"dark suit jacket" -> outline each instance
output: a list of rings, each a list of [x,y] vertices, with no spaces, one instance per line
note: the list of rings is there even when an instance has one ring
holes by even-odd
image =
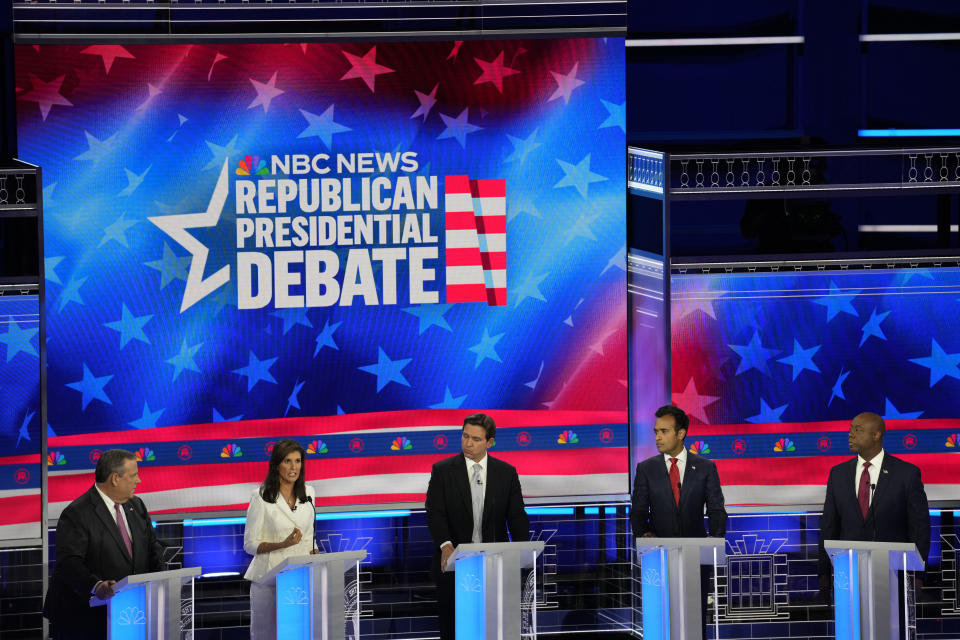
[[[44,605],[43,614],[55,624],[57,638],[106,638],[106,606],[91,608],[88,603],[93,588],[100,580],[119,580],[129,575],[162,570],[163,549],[156,538],[150,517],[142,501],[137,496],[122,505],[127,521],[133,549],[133,558],[130,558],[119,532],[114,515],[110,513],[94,486],[75,500],[63,511],[58,522],[55,541],[56,553],[56,566]]]
[[[678,506],[675,502],[666,465],[662,454],[651,457],[637,465],[632,499],[631,520],[634,536],[639,538],[649,531],[658,537],[702,537],[706,534],[703,519],[705,506],[709,524],[709,537],[722,537],[726,531],[727,514],[724,507],[724,499],[716,466],[713,461],[688,452]]]
[[[449,540],[455,546],[471,542],[473,529],[473,509],[465,458],[462,453],[433,464],[425,502],[428,526],[435,545],[433,567],[434,576],[439,575],[440,545]],[[518,474],[514,467],[488,455],[482,525],[482,542],[529,541],[529,519],[525,511]]]
[[[823,551],[823,541],[828,539],[863,541],[912,542],[916,545],[921,557],[926,561],[928,555],[931,531],[927,499],[918,467],[885,452],[873,498],[865,520],[862,515],[857,497],[856,458],[834,466],[829,473],[823,512],[820,523],[821,574],[830,574],[830,560]]]

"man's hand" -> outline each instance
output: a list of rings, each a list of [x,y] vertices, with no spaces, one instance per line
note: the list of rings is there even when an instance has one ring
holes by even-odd
[[[649,531],[645,533],[640,537],[646,538],[650,538],[655,537],[653,533]]]
[[[101,600],[108,600],[114,596],[113,586],[117,582],[114,580],[106,580],[100,582],[97,586],[95,592],[95,596]]]
[[[451,555],[453,554],[454,548],[452,544],[446,544],[441,549],[441,571],[445,572],[446,570],[447,563]]]

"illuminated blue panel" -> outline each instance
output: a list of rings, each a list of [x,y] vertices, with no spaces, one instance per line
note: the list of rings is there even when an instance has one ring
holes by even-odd
[[[571,507],[569,508],[526,508],[525,510],[528,515],[538,516],[545,515],[568,515],[572,516],[575,510]]]
[[[641,555],[642,595],[642,614],[643,634],[644,640],[668,640],[670,636],[669,612],[668,569],[665,556],[659,550],[645,553]]]
[[[128,589],[114,596],[109,603],[109,640],[147,640],[147,630],[146,585]]]
[[[279,574],[276,579],[277,595],[277,637],[292,640],[301,639],[306,640],[311,638],[311,595],[310,572],[309,567],[304,567]]]
[[[837,640],[860,640],[860,629],[858,555],[854,553],[835,557],[834,562],[835,635]]]
[[[456,588],[455,593],[455,613],[456,619],[455,634],[456,640],[482,640],[486,638],[485,593],[485,559],[482,554],[457,561],[455,573]]]
[[[864,129],[858,130],[858,137],[949,137],[960,136],[960,129],[941,128],[943,129]]]

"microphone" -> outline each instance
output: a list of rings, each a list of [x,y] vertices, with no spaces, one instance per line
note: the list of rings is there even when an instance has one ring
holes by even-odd
[[[683,483],[679,482],[677,484],[678,491],[682,491],[682,484]]]
[[[316,507],[313,501],[313,498],[308,495],[305,499],[310,502],[313,509],[313,514],[311,531],[311,535],[313,542],[312,549],[318,549],[316,542],[315,532],[316,514]]]

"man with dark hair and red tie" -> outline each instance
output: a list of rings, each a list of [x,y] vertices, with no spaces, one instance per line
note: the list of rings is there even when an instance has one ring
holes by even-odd
[[[95,472],[95,485],[65,508],[58,521],[55,540],[56,554],[56,567],[43,609],[44,616],[53,622],[51,638],[55,639],[102,640],[107,638],[106,606],[89,607],[89,599],[94,595],[103,600],[113,597],[113,584],[129,575],[162,570],[163,548],[156,539],[152,521],[142,501],[133,494],[140,481],[135,454],[128,451],[113,448],[100,455]]]
[[[829,475],[820,526],[820,560],[821,592],[829,594],[831,567],[829,559],[823,551],[823,540],[906,542],[915,544],[922,559],[926,562],[929,550],[931,530],[927,499],[918,467],[884,452],[883,447],[885,424],[881,416],[867,412],[858,415],[852,420],[848,437],[849,447],[858,457],[832,467]]]
[[[716,466],[713,461],[687,451],[683,445],[689,426],[689,419],[684,411],[673,405],[666,405],[655,412],[654,436],[659,454],[645,460],[637,465],[632,498],[631,519],[634,535],[638,537],[717,537],[725,536],[727,515],[724,506],[724,499]],[[704,525],[704,509],[707,515],[708,529]]]

